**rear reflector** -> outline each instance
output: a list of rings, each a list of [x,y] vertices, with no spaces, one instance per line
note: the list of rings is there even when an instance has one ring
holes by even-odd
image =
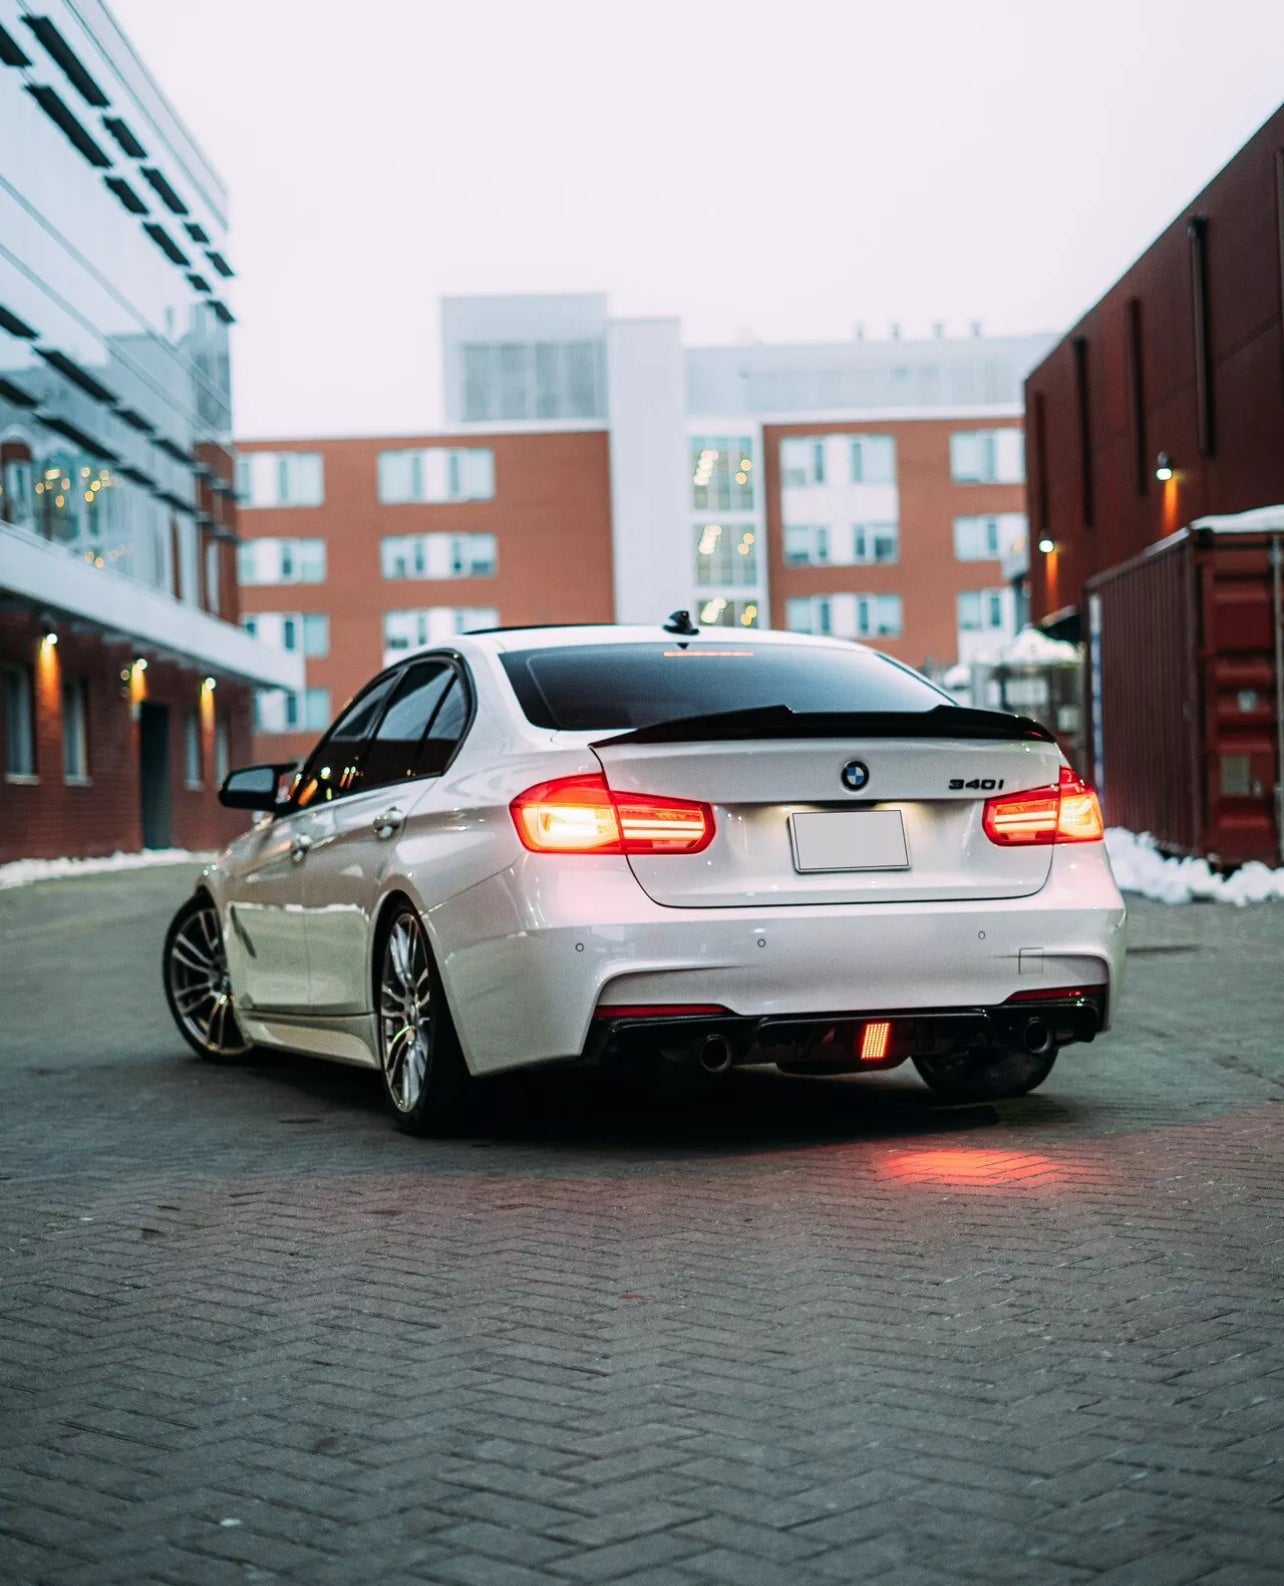
[[[602,1005],[595,1010],[593,1018],[604,1020],[652,1018],[677,1018],[728,1015],[730,1011],[723,1005]]]
[[[864,1025],[861,1034],[859,1057],[861,1061],[877,1061],[887,1056],[890,1039],[891,1023],[887,1021],[875,1021]]]
[[[1106,989],[1104,985],[1073,988],[1041,988],[1018,991],[1006,999],[1006,1003],[1060,1001],[1089,998],[1102,995]]]
[[[712,808],[705,804],[653,795],[612,791],[602,775],[581,775],[538,784],[518,795],[509,805],[519,837],[526,848],[539,853],[648,855],[699,853],[711,843],[715,829]]]
[[[1001,846],[1074,843],[1103,840],[1104,824],[1097,795],[1072,769],[1062,766],[1058,786],[1012,795],[1003,795],[986,801],[983,814],[983,829],[991,842]]]

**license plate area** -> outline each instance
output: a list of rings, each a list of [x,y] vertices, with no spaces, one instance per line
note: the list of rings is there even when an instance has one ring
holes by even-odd
[[[901,810],[843,810],[828,812],[797,812],[789,818],[790,839],[795,870],[800,873],[908,870],[910,863]]]

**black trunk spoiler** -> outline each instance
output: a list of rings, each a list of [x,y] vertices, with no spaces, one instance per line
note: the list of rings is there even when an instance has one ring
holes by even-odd
[[[1056,742],[1053,733],[1030,717],[943,704],[924,712],[796,712],[784,705],[684,717],[639,728],[597,740],[591,747],[631,744],[836,738],[847,740],[863,738],[924,738]]]

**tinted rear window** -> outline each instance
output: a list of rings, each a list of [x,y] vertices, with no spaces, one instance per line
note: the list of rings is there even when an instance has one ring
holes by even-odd
[[[782,704],[797,712],[874,711],[927,711],[952,700],[931,685],[880,656],[858,649],[777,646],[638,643],[538,649],[505,653],[501,660],[524,712],[533,725],[563,730],[604,730],[636,728],[686,717]]]

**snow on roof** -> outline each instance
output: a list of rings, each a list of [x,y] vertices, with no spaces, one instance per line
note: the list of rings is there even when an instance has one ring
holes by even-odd
[[[1052,639],[1040,630],[1028,625],[1001,652],[1001,660],[1006,663],[1017,662],[1047,664],[1071,664],[1079,662],[1078,647],[1065,641]]]
[[[1221,532],[1241,532],[1245,533],[1284,532],[1284,504],[1259,507],[1236,514],[1210,515],[1194,520],[1190,526],[1192,530],[1206,529]]]

